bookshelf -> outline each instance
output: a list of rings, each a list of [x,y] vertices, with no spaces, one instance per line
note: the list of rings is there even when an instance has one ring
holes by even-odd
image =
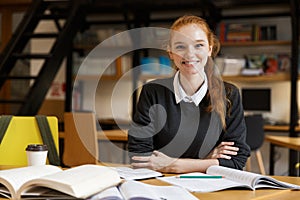
[[[73,70],[73,79],[74,83],[73,99],[72,110],[81,110],[83,111],[92,109],[91,105],[99,101],[99,95],[99,91],[107,93],[108,88],[114,85],[121,80],[122,81],[130,82],[130,79],[128,78],[127,72],[131,67],[131,57],[130,53],[128,54],[122,55],[116,58],[112,58],[111,54],[114,55],[123,50],[122,47],[108,46],[100,47],[99,53],[97,47],[100,43],[99,41],[95,41],[94,44],[75,44],[73,48],[72,64]],[[109,101],[103,96],[100,101]],[[95,93],[95,99],[91,98],[93,95],[90,93]],[[126,81],[123,77],[126,73]],[[112,63],[108,65],[108,61]],[[104,117],[101,115],[102,119]],[[103,109],[106,110],[107,108]]]
[[[276,46],[283,45],[291,45],[291,41],[279,40],[267,40],[263,41],[251,41],[235,42],[231,42],[225,41],[227,42],[221,42],[221,45],[224,47],[231,47],[248,46],[261,46],[278,45]]]
[[[253,14],[253,18],[249,17],[244,20],[243,15],[239,15],[234,18],[231,15],[230,19],[226,19],[226,15],[217,25],[216,32],[221,42],[221,46],[220,57],[226,59],[226,58],[235,59],[241,59],[245,60],[245,64],[243,68],[252,69],[260,69],[264,72],[260,78],[254,77],[252,82],[257,81],[285,81],[290,77],[281,74],[284,73],[289,74],[291,66],[291,47],[292,43],[291,34],[291,20],[289,16],[275,15],[271,17],[269,16],[264,17],[260,16],[259,18],[255,17],[255,10],[259,10],[259,8],[252,8],[252,11],[247,11]],[[272,31],[268,31],[268,34],[262,32],[262,28],[268,28],[272,28]],[[241,82],[243,77],[230,77]],[[252,79],[249,77],[245,77],[246,82]],[[225,75],[230,75],[230,69],[228,74]]]
[[[277,73],[269,75],[249,76],[244,76],[240,75],[236,76],[222,76],[223,80],[227,81],[238,82],[245,82],[254,84],[258,83],[271,82],[288,81],[290,80],[290,75],[287,73]]]
[[[117,58],[113,62],[108,68],[112,68],[113,67],[115,69],[110,69],[111,72],[106,73],[101,76],[101,80],[117,80],[127,71],[129,67],[125,68],[122,64],[125,64],[123,63],[122,62],[122,56],[121,56]],[[74,64],[75,65],[77,65],[75,71],[79,68],[82,63],[83,59],[82,61],[81,59],[86,57],[100,42],[95,42],[95,44],[75,44],[73,48],[73,52],[77,52],[77,56],[73,56]],[[84,74],[78,74],[77,77],[78,79],[83,81],[90,80],[98,80],[100,76],[96,75],[93,75],[91,71],[90,73]],[[105,47],[106,52],[109,56],[109,52],[113,52],[121,50],[118,48],[112,46],[110,47]],[[101,70],[101,65],[100,61],[106,58],[106,55],[99,55],[99,57],[95,59],[99,61],[98,71],[99,70]]]
[[[113,73],[109,75],[103,75],[101,76],[101,80],[117,80],[121,78],[124,72],[122,70],[122,57],[118,57],[115,62],[115,66],[112,66],[115,68],[114,73]],[[98,75],[88,74],[79,74],[75,77],[79,80],[84,81],[96,81],[100,78],[99,77]]]
[[[261,23],[273,23],[272,19],[278,19],[279,23],[281,23],[277,29],[277,36],[276,40],[257,40],[253,39],[248,41],[240,41],[236,42],[232,41],[222,41],[223,52],[230,52],[230,55],[242,55],[246,53],[287,53],[290,57],[290,70],[283,73],[275,73],[271,75],[255,76],[251,77],[239,76],[233,76],[223,77],[227,81],[247,83],[253,86],[260,86],[282,84],[282,82],[286,82],[288,86],[283,89],[290,91],[290,96],[280,97],[281,98],[290,98],[289,107],[289,126],[288,131],[290,137],[297,137],[296,127],[298,122],[297,87],[299,76],[298,72],[299,58],[299,1],[295,0],[289,1],[278,1],[275,7],[271,4],[267,5],[260,11],[257,5],[263,5],[263,2],[260,3],[256,2],[250,5],[252,12],[245,9],[238,9],[237,14],[230,14],[221,17],[221,21],[225,20],[230,23],[246,23],[250,24]],[[294,163],[300,162],[296,151],[289,151],[289,175],[296,175],[297,171],[294,167]],[[280,19],[285,18],[289,20],[285,22]],[[229,9],[235,11],[233,7]]]

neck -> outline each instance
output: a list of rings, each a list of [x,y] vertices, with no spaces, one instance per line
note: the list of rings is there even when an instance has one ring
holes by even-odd
[[[181,74],[180,74],[179,78],[181,86],[182,86],[184,90],[187,95],[191,96],[197,92],[204,82],[204,76],[201,74],[196,75],[192,76],[186,77]]]

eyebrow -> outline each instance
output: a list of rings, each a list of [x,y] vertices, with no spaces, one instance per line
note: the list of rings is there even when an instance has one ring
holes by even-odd
[[[176,44],[180,44],[185,43],[180,41],[178,42],[173,43],[176,45]]]
[[[201,39],[200,40],[196,40],[196,42],[207,42],[205,40]]]
[[[201,42],[207,42],[205,40],[201,39],[199,40],[195,40],[195,42],[198,42],[196,43]],[[182,44],[186,42],[177,41],[179,42],[175,42],[174,44],[176,45],[177,44]]]

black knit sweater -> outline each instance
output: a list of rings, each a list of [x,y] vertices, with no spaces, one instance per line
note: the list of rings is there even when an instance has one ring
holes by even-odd
[[[246,128],[244,118],[243,110],[238,89],[234,85],[224,82],[226,93],[231,102],[231,110],[227,110],[226,121],[226,130],[224,131],[218,116],[215,112],[207,112],[205,109],[210,102],[207,94],[197,107],[194,103],[187,103],[182,101],[178,104],[176,103],[173,84],[173,78],[156,80],[148,83],[143,86],[135,115],[133,120],[133,124],[129,131],[128,142],[128,148],[131,156],[136,154],[141,155],[149,155],[154,150],[160,151],[171,157],[184,158],[205,158],[209,152],[223,141],[233,141],[239,149],[238,154],[229,160],[220,158],[219,161],[220,165],[238,169],[242,169],[245,165],[246,161],[250,154],[250,150],[245,141],[246,135]]]

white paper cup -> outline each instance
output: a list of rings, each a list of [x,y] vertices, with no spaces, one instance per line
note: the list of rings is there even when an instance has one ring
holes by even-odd
[[[27,162],[28,166],[41,165],[45,165],[46,163],[47,156],[48,150],[47,146],[42,144],[31,144],[27,146],[26,150],[27,158]]]

